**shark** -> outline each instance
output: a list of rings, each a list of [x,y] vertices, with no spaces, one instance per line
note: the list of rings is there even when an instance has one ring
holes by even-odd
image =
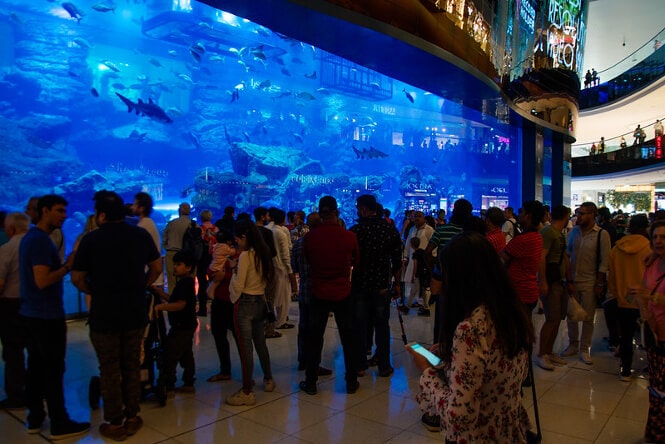
[[[146,116],[152,119],[165,123],[173,123],[172,119],[167,115],[163,109],[156,104],[150,98],[148,102],[144,102],[140,99],[135,103],[124,96],[116,92],[116,95],[128,106],[128,112],[135,111],[136,115]]]
[[[370,147],[370,149],[358,149],[354,146],[352,146],[354,152],[356,156],[356,159],[368,159],[383,158],[388,157],[388,154],[374,148],[375,147]]]

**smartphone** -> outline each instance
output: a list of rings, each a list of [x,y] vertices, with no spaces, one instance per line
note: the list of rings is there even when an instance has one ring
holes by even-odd
[[[425,357],[431,365],[435,367],[439,367],[442,363],[441,359],[433,353],[431,352],[420,344],[415,342],[408,345],[412,350],[421,355]]]

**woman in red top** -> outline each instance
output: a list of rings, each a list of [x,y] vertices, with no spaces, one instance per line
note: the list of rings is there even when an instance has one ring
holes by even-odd
[[[522,228],[522,233],[512,238],[500,255],[507,267],[508,273],[521,301],[525,304],[530,314],[537,303],[539,296],[539,288],[537,275],[542,252],[543,241],[538,229],[540,222],[544,215],[544,208],[541,202],[534,200],[523,203],[522,211],[519,215],[519,221]]]

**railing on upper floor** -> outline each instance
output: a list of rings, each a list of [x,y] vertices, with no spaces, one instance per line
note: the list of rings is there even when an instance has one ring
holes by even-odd
[[[604,153],[609,153],[620,150],[635,143],[639,143],[640,139],[639,137],[635,137],[635,129],[634,131],[628,132],[609,138],[605,138],[604,142],[605,144]],[[576,144],[571,145],[571,154],[573,158],[578,157],[585,157],[597,152],[600,148],[601,139],[600,138],[592,142]],[[644,132],[643,140],[653,137],[655,138],[657,134],[654,127],[657,122],[654,122],[639,128]],[[665,117],[662,117],[656,120],[661,120],[661,124],[665,121]]]
[[[652,139],[636,143],[619,149],[608,152],[592,154],[582,157],[574,157],[572,160],[572,177],[576,177],[595,176],[646,167],[665,162],[665,139],[662,135]]]
[[[665,41],[665,28],[633,53],[611,67],[598,73],[598,80],[582,90],[580,94],[579,105],[580,110],[597,107],[604,105],[633,93],[665,75],[665,49],[663,45]],[[602,78],[609,78],[610,80],[604,83],[599,83]],[[585,78],[581,82],[585,85]]]

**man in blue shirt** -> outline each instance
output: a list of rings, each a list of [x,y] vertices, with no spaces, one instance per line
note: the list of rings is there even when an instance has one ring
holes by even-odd
[[[47,195],[40,198],[37,205],[39,219],[23,238],[19,250],[20,297],[21,303],[19,312],[25,325],[28,359],[26,391],[28,409],[28,433],[39,433],[45,416],[43,400],[46,399],[51,426],[51,439],[55,440],[86,433],[91,425],[87,422],[80,423],[71,420],[65,407],[63,380],[65,368],[66,338],[66,327],[63,300],[63,278],[70,271],[73,259],[71,255],[63,265],[56,248],[49,236],[56,229],[60,229],[67,215],[66,210],[67,201],[63,197],[56,195]]]

